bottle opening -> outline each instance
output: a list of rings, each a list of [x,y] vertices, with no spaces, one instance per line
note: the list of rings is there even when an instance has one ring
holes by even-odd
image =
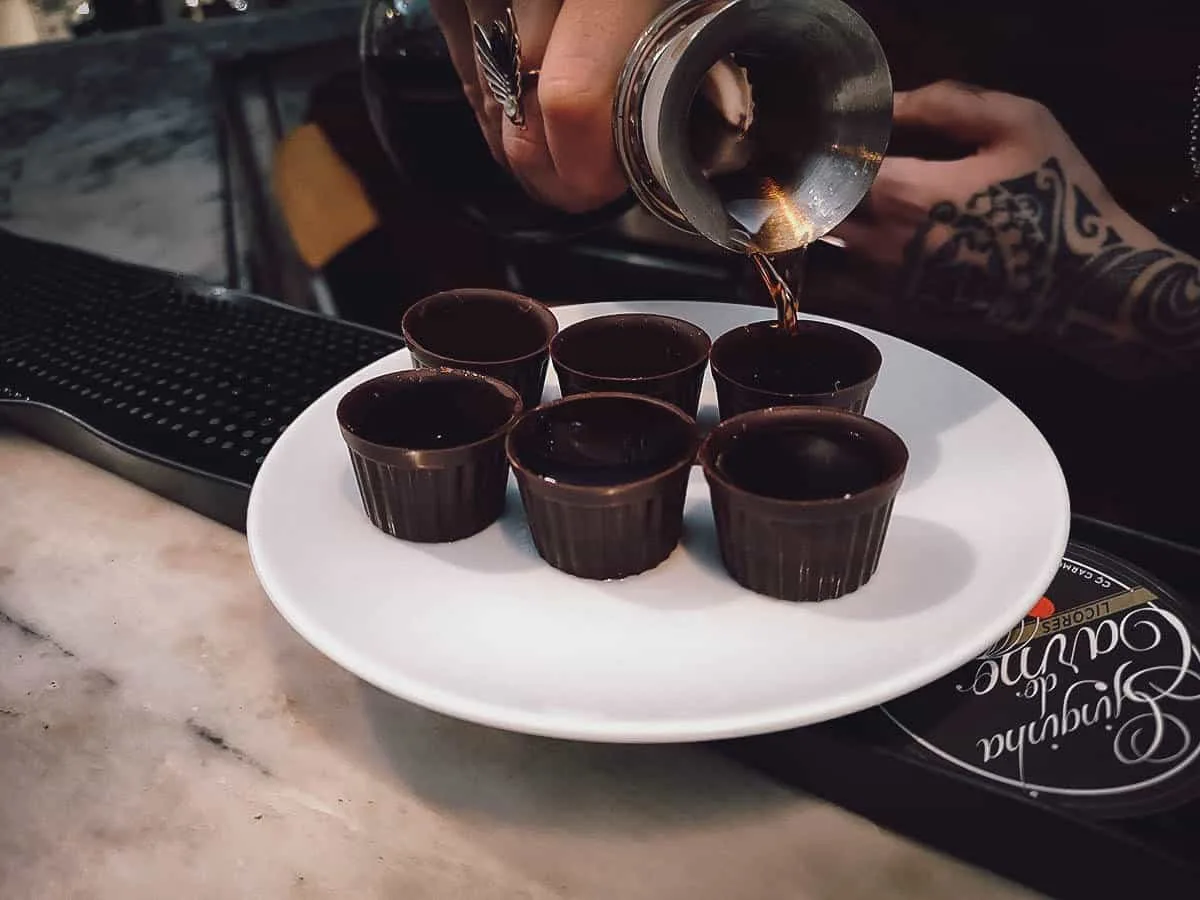
[[[643,159],[649,172],[630,172],[631,180],[653,178],[662,201],[687,226],[724,247],[742,252],[773,254],[800,248],[834,229],[864,197],[881,163],[891,128],[891,77],[882,49],[865,21],[838,0],[730,0],[693,5],[692,15],[681,17],[678,5],[660,19],[671,23],[647,32],[654,35],[636,63],[625,72],[641,92],[636,137],[643,145],[626,159]]]

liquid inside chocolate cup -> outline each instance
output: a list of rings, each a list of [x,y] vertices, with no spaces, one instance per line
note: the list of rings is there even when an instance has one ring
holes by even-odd
[[[558,329],[557,321],[550,309],[530,298],[504,291],[483,289],[460,289],[433,295],[420,300],[409,309],[402,321],[402,332],[416,366],[424,367],[447,367],[466,370],[497,378],[516,389],[527,409],[541,403],[549,358],[549,345]]]
[[[863,413],[882,364],[882,355],[872,341],[852,330],[826,322],[800,321],[795,331],[790,331],[773,322],[759,322],[737,328],[723,335],[714,342],[710,358],[722,418],[772,406],[803,405],[836,407]]]
[[[641,481],[691,461],[695,446],[695,430],[690,421],[672,408],[646,398],[608,394],[581,395],[538,409],[521,420],[509,437],[509,453],[514,465],[547,481],[582,487],[609,487]]]
[[[869,340],[848,329],[819,322],[802,322],[797,333],[791,334],[773,322],[761,322],[736,329],[719,338],[713,350],[713,363],[725,376],[741,385],[776,394],[802,396],[829,393],[848,388],[875,376],[881,364],[880,352]]]
[[[630,314],[598,317],[582,321],[562,331],[554,340],[551,351],[556,367],[600,379],[629,380],[661,377],[683,371],[705,362],[711,343],[704,331],[690,323],[667,316]]]
[[[367,381],[350,390],[338,404],[337,415],[365,512],[373,525],[391,536],[410,541],[438,543],[458,540],[476,534],[495,521],[504,510],[509,472],[504,447],[506,435],[524,406],[515,389],[494,378],[458,370],[427,368],[391,373]]]
[[[406,377],[386,377],[369,382],[346,395],[339,407],[339,420],[349,433],[364,442],[382,447],[427,450],[465,446],[485,439],[503,428],[520,408],[511,394],[499,391],[494,382],[461,374],[429,370]]]
[[[730,439],[725,448],[716,455],[713,468],[734,486],[759,496],[798,501],[846,499],[883,483],[896,475],[903,467],[904,460],[896,455],[893,448],[880,446],[861,431],[850,430],[841,421],[832,422],[782,423],[775,427],[747,431]]]
[[[811,602],[832,599],[858,589],[873,577],[885,541],[893,506],[907,467],[908,451],[902,439],[882,424],[842,409],[794,406],[755,410],[726,420],[710,433],[697,454],[709,485],[722,563],[735,581],[753,591],[782,600]]]
[[[677,318],[651,314],[619,314],[588,319],[568,327],[553,339],[550,351],[563,397],[592,392],[626,392],[655,398],[670,403],[694,418],[698,411],[700,394],[711,342],[707,334],[695,325]]]
[[[546,351],[550,341],[557,332],[557,320],[545,307],[529,298],[501,291],[479,290],[457,290],[431,296],[418,302],[405,315],[401,329],[414,352],[424,351],[450,361],[465,363],[497,363],[519,360]]]
[[[580,578],[599,579],[625,578],[655,567],[673,552],[680,538],[687,485],[698,439],[694,421],[673,405],[649,397],[618,393],[583,393],[540,407],[525,415],[508,434],[506,450],[517,480],[533,542],[540,556],[554,567]]]

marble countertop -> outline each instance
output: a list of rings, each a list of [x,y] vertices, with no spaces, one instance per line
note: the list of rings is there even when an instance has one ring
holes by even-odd
[[[357,898],[566,898],[682,900],[778,898],[1016,900],[1033,894],[890,834],[847,812],[784,788],[700,746],[605,746],[537,739],[457,722],[401,702],[370,688],[311,649],[275,614],[252,573],[244,537],[64,454],[0,429],[0,784],[0,896],[7,898]]]

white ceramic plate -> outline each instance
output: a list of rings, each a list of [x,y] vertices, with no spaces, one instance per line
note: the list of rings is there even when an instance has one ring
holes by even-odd
[[[507,514],[485,532],[461,542],[433,546],[402,543],[379,532],[365,519],[335,417],[336,402],[352,385],[380,373],[411,367],[403,350],[362,370],[318,400],[287,429],[267,457],[252,491],[247,530],[254,566],[272,602],[299,634],[338,664],[393,695],[453,716],[506,729],[564,738],[629,742],[692,741],[770,732],[849,714],[926,685],[982,651],[1031,609],[1056,572],[1068,536],[1069,504],[1062,472],[1050,448],[1029,420],[994,389],[950,362],[902,341],[864,330],[882,350],[885,364],[866,411],[905,438],[912,458],[875,577],[855,594],[820,604],[792,605],[749,593],[727,577],[717,554],[707,487],[697,467],[690,483],[683,543],[658,569],[622,581],[597,583],[568,576],[543,564],[530,543],[516,486],[511,481]],[[733,326],[769,317],[766,309],[724,304],[658,302],[561,307],[555,311],[562,324],[617,311],[653,311],[690,319],[715,338]],[[715,392],[707,380],[700,421],[715,421]],[[551,371],[547,397],[559,394]]]

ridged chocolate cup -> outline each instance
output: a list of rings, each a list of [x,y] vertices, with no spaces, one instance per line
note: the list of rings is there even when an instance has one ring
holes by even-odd
[[[415,364],[420,367],[447,367],[474,372],[499,379],[517,390],[526,408],[530,409],[541,403],[548,363],[550,342],[558,331],[557,319],[546,306],[528,297],[506,291],[486,289],[459,289],[435,294],[418,301],[405,313],[401,324],[402,332]]]
[[[873,342],[855,331],[830,323],[804,320],[793,335],[771,320],[734,328],[713,342],[710,361],[717,392],[720,418],[725,419],[749,411],[777,406],[812,406],[846,409],[859,414],[863,413],[882,364],[882,355]]]
[[[516,391],[499,380],[468,372],[443,369],[417,369],[379,376],[354,387],[340,400],[336,415],[348,449],[365,513],[374,525],[389,535],[408,541],[434,543],[455,541],[472,535],[491,525],[504,511],[508,474],[503,441],[524,408]]]
[[[578,577],[601,580],[628,577],[655,567],[669,556],[680,540],[686,488],[699,437],[694,421],[673,405],[653,398],[623,393],[591,393],[564,398],[526,413],[511,430],[506,443],[508,458],[516,476],[535,548],[551,566]]]
[[[550,357],[555,369],[563,396],[592,392],[624,392],[657,398],[676,406],[693,418],[697,415],[701,388],[711,343],[709,336],[696,325],[674,317],[651,314],[615,314],[587,319],[563,329],[551,342]]]
[[[705,438],[698,456],[709,485],[720,551],[725,568],[738,583],[755,592],[787,601],[823,601],[850,593],[868,582],[876,570],[890,521],[893,505],[907,468],[908,452],[903,440],[883,424],[843,410],[807,407],[785,407],[749,412],[724,421]]]

